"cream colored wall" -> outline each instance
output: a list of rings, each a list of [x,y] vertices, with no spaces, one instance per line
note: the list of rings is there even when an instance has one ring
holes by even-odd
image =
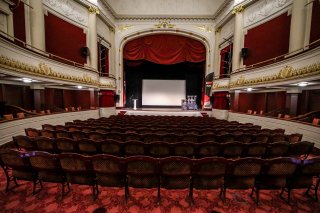
[[[0,123],[0,145],[12,141],[13,136],[21,135],[25,135],[24,128],[31,128],[42,129],[43,124],[59,125],[63,125],[67,122],[69,122],[77,119],[84,120],[91,118],[99,118],[99,110],[87,110],[89,111],[72,112],[47,115],[28,118],[22,119],[6,122]]]
[[[112,7],[117,14],[124,15],[138,15],[142,14],[147,15],[173,15],[171,14],[180,15],[205,15],[212,16],[224,0],[200,0],[202,1],[196,0],[151,0],[153,1],[147,0],[106,0]]]

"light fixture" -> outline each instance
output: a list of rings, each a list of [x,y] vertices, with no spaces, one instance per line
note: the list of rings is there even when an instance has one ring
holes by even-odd
[[[32,79],[28,78],[22,78],[22,81],[25,83],[31,83],[32,81]]]
[[[250,92],[252,91],[252,88],[247,88],[247,91]]]
[[[77,87],[78,89],[82,89],[84,87],[79,85]]]
[[[307,82],[301,82],[297,84],[298,86],[303,87],[307,86],[309,83]]]

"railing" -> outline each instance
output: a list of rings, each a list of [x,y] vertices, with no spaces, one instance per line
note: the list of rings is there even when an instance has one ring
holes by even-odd
[[[101,73],[100,71],[99,76],[101,77],[105,77],[112,78],[116,80],[116,79],[115,75],[108,73]]]
[[[237,70],[232,71],[231,75],[234,74],[246,71],[271,64],[282,61],[286,59],[291,58],[300,54],[304,53],[317,47],[320,46],[320,39],[317,40],[307,45],[302,48],[289,53],[288,53],[263,61],[237,69]]]
[[[93,72],[98,72],[98,71],[86,65],[67,59],[56,55],[45,51],[35,47],[13,36],[12,36],[1,30],[0,31],[0,37],[13,44],[17,45],[26,49],[33,52],[34,53],[39,55],[44,56],[53,60],[58,61],[62,63],[74,66],[78,68],[86,69],[87,70]]]

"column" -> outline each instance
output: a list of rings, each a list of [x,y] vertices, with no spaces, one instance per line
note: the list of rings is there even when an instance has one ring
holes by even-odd
[[[243,13],[242,13],[244,9],[243,6],[238,6],[233,9],[232,14],[236,15],[235,16],[235,23],[233,43],[233,47],[232,64],[232,71],[239,69],[241,66],[242,61],[241,55],[240,55],[243,44]]]
[[[44,15],[42,1],[36,0],[31,0],[30,3],[32,9],[30,9],[30,24],[31,38],[31,42],[32,46],[38,49],[45,51],[45,32]]]
[[[90,7],[89,10],[88,29],[89,33],[88,34],[89,38],[89,42],[88,46],[90,51],[89,62],[90,67],[91,67],[96,70],[98,69],[98,57],[97,52],[98,54],[97,43],[97,23],[96,18],[97,20],[97,15],[99,12],[98,8],[92,7]]]
[[[305,5],[307,4],[307,0],[294,0],[293,2],[291,20],[290,30],[289,49],[289,53],[296,51],[303,48],[304,46],[305,36],[306,16],[306,10]]]
[[[214,57],[214,77],[219,76],[220,74],[220,60],[219,43],[220,37],[221,27],[218,27],[215,32],[215,40]]]

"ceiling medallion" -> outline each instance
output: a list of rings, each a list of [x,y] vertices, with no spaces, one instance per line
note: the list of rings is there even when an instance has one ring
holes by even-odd
[[[169,20],[163,19],[165,20],[160,20],[159,23],[154,25],[156,28],[161,29],[159,28],[168,29],[166,28],[171,29],[175,27],[175,25],[173,24],[171,24]]]

